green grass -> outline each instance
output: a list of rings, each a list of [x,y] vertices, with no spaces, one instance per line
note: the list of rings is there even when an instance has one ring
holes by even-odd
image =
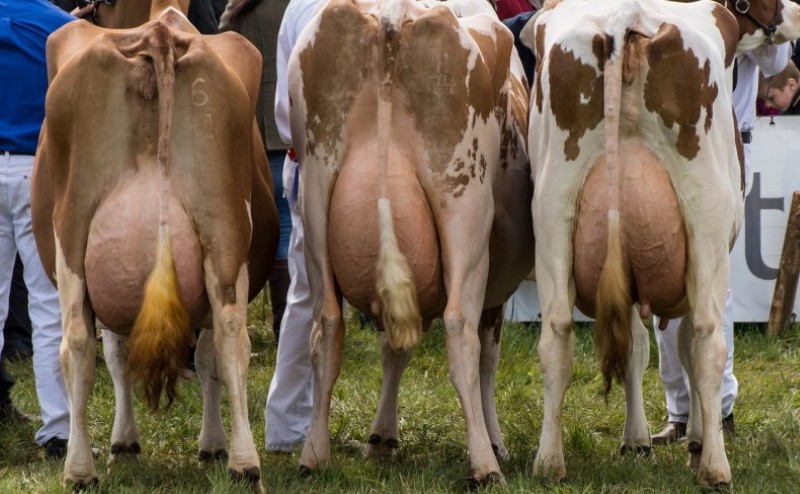
[[[400,400],[400,449],[394,462],[364,460],[353,442],[365,442],[377,403],[380,379],[380,354],[375,334],[352,321],[345,341],[344,366],[334,391],[331,419],[332,455],[330,468],[303,479],[296,473],[298,456],[269,454],[264,451],[264,401],[274,366],[275,344],[260,298],[251,307],[250,335],[255,356],[251,361],[249,379],[249,414],[261,460],[263,482],[268,493],[332,493],[465,492],[468,465],[464,422],[456,394],[448,379],[443,329],[435,324],[415,352],[402,384]],[[500,493],[554,492],[559,493],[659,493],[701,492],[686,464],[685,445],[657,447],[650,458],[620,457],[618,451],[624,419],[623,389],[614,385],[606,406],[589,325],[578,326],[573,384],[568,392],[563,414],[564,437],[568,479],[558,486],[535,478],[531,474],[541,426],[543,399],[537,353],[538,327],[507,323],[504,333],[497,393],[499,419],[512,459],[501,464],[508,485],[480,489]],[[735,369],[740,385],[736,407],[737,437],[726,444],[733,475],[734,491],[742,493],[800,493],[800,332],[796,326],[777,343],[767,343],[759,326],[737,327]],[[113,394],[109,374],[100,362],[97,383],[88,407],[92,445],[101,450],[97,465],[102,493],[233,493],[249,491],[230,482],[224,463],[201,467],[196,461],[201,415],[201,391],[197,379],[180,384],[181,399],[171,409],[151,415],[140,402],[136,407],[143,451],[138,460],[106,465],[113,414]],[[33,441],[35,424],[11,429],[0,427],[0,493],[67,493],[61,482],[63,462],[48,462]],[[665,422],[664,399],[657,372],[657,354],[653,342],[644,384],[646,411],[652,429],[658,430]],[[17,405],[32,414],[37,408],[30,362],[15,362],[8,369],[18,380],[12,394]]]

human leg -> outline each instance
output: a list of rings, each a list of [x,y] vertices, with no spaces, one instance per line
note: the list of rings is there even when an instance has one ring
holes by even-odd
[[[688,379],[683,369],[678,353],[678,343],[677,338],[678,328],[683,319],[674,319],[669,321],[666,329],[662,330],[658,329],[659,319],[654,317],[655,337],[659,354],[659,372],[664,390],[668,415],[668,423],[662,431],[652,436],[652,445],[668,444],[685,437],[689,413],[689,394]]]
[[[733,307],[733,296],[729,287],[727,294],[725,310],[725,315],[723,327],[727,350],[726,361],[723,375],[721,392],[722,396],[722,406],[723,428],[726,432],[735,433],[735,428],[733,416],[733,408],[738,395],[738,382],[733,372],[734,340]]]
[[[9,294],[12,275],[12,268],[16,254],[16,247],[14,241],[14,234],[13,217],[8,184],[10,161],[10,157],[0,155],[0,266],[4,267],[0,272],[0,322],[4,323],[7,318],[9,306]],[[11,400],[10,391],[14,383],[12,376],[5,369],[4,362],[0,361],[0,422],[13,417],[16,411]],[[0,330],[0,354],[2,354],[5,344],[4,332]]]
[[[287,256],[292,228],[292,220],[289,204],[283,193],[282,171],[286,155],[286,151],[268,151],[268,158],[273,179],[273,190],[279,216],[279,222],[280,238],[275,262],[271,270],[268,281],[273,318],[273,330],[276,340],[279,341],[280,327],[286,307],[286,301],[291,279],[288,267]]]
[[[310,333],[313,321],[312,304],[309,289],[303,250],[303,237],[302,221],[297,210],[294,206],[291,211],[293,226],[290,239],[288,254],[288,267],[291,281],[287,295],[287,303],[281,325],[276,361],[276,366],[267,396],[265,415],[266,421],[266,446],[269,451],[289,452],[303,445],[310,423],[312,407],[312,370],[310,356]]]
[[[270,301],[272,312],[272,325],[276,343],[279,343],[280,333],[280,326],[286,309],[288,289],[291,283],[291,277],[289,272],[287,259],[281,259],[275,261],[270,271],[268,280]]]
[[[59,359],[59,353],[62,337],[62,325],[57,291],[47,276],[41,263],[33,236],[30,212],[30,178],[33,162],[32,156],[28,167],[21,163],[9,176],[9,192],[12,205],[15,241],[24,267],[24,278],[28,293],[28,309],[33,329],[32,340],[34,350],[33,361],[35,383],[43,421],[43,425],[36,434],[35,439],[38,444],[44,446],[50,439],[57,438],[65,441],[69,435],[69,407]]]
[[[5,344],[2,349],[2,356],[11,359],[30,359],[32,355],[32,331],[30,319],[28,315],[28,292],[24,282],[22,264],[18,255],[15,260],[10,290],[8,314],[3,329]]]

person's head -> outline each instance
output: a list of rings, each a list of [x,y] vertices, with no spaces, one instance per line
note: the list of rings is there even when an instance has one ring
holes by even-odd
[[[790,60],[786,68],[781,72],[769,79],[765,97],[767,105],[784,112],[791,106],[800,85],[800,72],[794,62]]]

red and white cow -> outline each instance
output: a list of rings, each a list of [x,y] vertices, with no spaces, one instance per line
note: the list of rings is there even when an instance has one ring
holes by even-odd
[[[451,379],[459,395],[466,419],[471,479],[476,482],[502,477],[493,447],[506,456],[496,417],[494,401],[494,374],[497,364],[502,304],[531,269],[533,242],[529,200],[532,196],[525,142],[527,92],[511,34],[491,11],[459,19],[444,5],[428,7],[411,0],[330,0],[306,28],[292,53],[289,65],[292,134],[302,168],[300,190],[309,280],[314,304],[314,322],[311,339],[314,374],[314,408],[311,426],[300,460],[301,469],[310,470],[327,465],[330,454],[328,419],[332,389],[340,371],[343,333],[341,294],[358,309],[376,314],[383,330],[384,379],[378,413],[372,427],[368,455],[391,454],[397,446],[397,387],[422,330],[434,318],[443,315]],[[483,0],[475,0],[475,9],[487,9]]]
[[[658,0],[549,1],[533,25],[533,44],[539,64],[531,102],[529,149],[534,160],[536,189],[532,207],[539,244],[536,254],[537,280],[543,319],[539,353],[545,385],[545,409],[539,448],[533,472],[563,478],[566,474],[561,435],[561,407],[571,376],[573,305],[597,319],[596,332],[607,388],[613,376],[625,383],[627,414],[623,448],[650,450],[650,439],[641,396],[641,378],[649,356],[648,335],[631,304],[641,303],[641,312],[673,317],[688,312],[695,329],[691,367],[694,414],[708,424],[719,423],[719,384],[726,351],[721,329],[728,274],[728,250],[742,221],[743,191],[729,83],[737,36],[736,20],[720,5],[709,2],[678,4]],[[692,430],[692,438],[704,446],[699,459],[699,479],[712,485],[730,483],[730,471],[718,427]]]
[[[204,387],[204,413],[200,441],[200,459],[224,457],[227,440],[220,415],[220,383],[225,385],[230,396],[232,431],[229,465],[231,473],[249,478],[260,488],[260,463],[249,426],[246,381],[250,350],[246,324],[247,298],[262,288],[277,245],[277,214],[266,155],[253,117],[261,73],[259,52],[237,33],[201,37],[173,3],[149,22],[135,29],[107,30],[85,22],[70,23],[50,36],[47,45],[50,86],[31,190],[33,228],[43,265],[58,284],[64,332],[60,355],[70,402],[71,423],[64,479],[81,487],[97,481],[87,426],[86,403],[95,379],[95,317],[111,330],[104,333],[104,354],[115,385],[116,409],[111,448],[112,457],[140,451],[131,398],[132,377],[142,383],[149,405],[158,408],[163,390],[171,403],[194,336],[193,327],[204,326],[215,330],[203,332],[197,344],[196,363]]]
[[[769,28],[762,30],[758,21],[740,14],[736,19],[722,4],[706,1],[682,4],[660,0],[566,0],[549,2],[523,35],[539,61],[531,102],[529,145],[536,185],[532,207],[537,240],[536,273],[543,319],[539,353],[544,378],[545,411],[539,448],[534,463],[534,473],[562,478],[566,475],[561,436],[561,408],[571,377],[573,305],[595,318],[602,371],[609,387],[612,377],[624,382],[627,404],[623,450],[650,451],[650,437],[644,412],[640,382],[649,357],[648,335],[639,317],[652,313],[668,319],[683,315],[687,330],[681,332],[680,357],[690,376],[692,400],[688,438],[690,461],[701,483],[716,487],[731,484],[731,475],[720,429],[720,385],[726,352],[721,326],[729,273],[729,252],[742,221],[744,180],[739,154],[741,144],[731,106],[732,62],[737,51],[753,48],[766,40]],[[763,17],[768,3],[776,14],[760,19],[776,26],[770,41],[780,42],[797,37],[800,18],[795,4],[759,1],[753,13]]]

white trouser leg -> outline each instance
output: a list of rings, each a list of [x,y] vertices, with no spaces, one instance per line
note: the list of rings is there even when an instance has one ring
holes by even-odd
[[[738,382],[733,373],[734,340],[733,327],[733,296],[729,287],[727,294],[723,325],[727,351],[726,361],[721,385],[722,407],[722,417],[725,418],[733,412],[733,407],[738,395]]]
[[[277,351],[276,366],[267,397],[265,414],[266,420],[266,448],[271,451],[290,451],[302,446],[307,434],[310,422],[312,409],[312,382],[313,374],[310,357],[310,334],[313,322],[313,309],[309,289],[303,250],[303,233],[302,220],[297,210],[297,204],[291,204],[292,230],[287,258],[291,281],[287,295],[287,304],[281,324],[279,341]]]
[[[14,231],[12,203],[8,185],[8,171],[10,158],[0,153],[0,321],[4,324],[8,316],[10,289],[16,253],[16,245],[14,239]],[[4,334],[0,327],[0,354],[4,347]]]
[[[36,434],[35,439],[38,444],[42,445],[52,437],[67,439],[69,434],[69,410],[66,392],[59,359],[59,352],[62,336],[62,330],[58,294],[43,269],[33,235],[30,211],[30,182],[33,163],[33,156],[11,157],[12,162],[17,161],[8,171],[8,193],[13,217],[14,237],[24,268],[24,280],[29,293],[28,310],[32,325],[33,361],[36,389],[44,425]]]
[[[688,377],[684,371],[679,357],[677,335],[682,318],[670,320],[666,329],[662,331],[658,329],[658,318],[654,318],[655,336],[659,353],[659,372],[666,397],[667,409],[670,422],[676,422],[687,423],[690,409],[690,405]]]
[[[0,173],[2,177],[2,198],[0,202],[0,266],[7,266],[0,276],[0,320],[5,321],[8,313],[8,297],[15,256],[18,250],[24,266],[24,278],[29,294],[28,309],[32,325],[33,361],[36,388],[44,426],[36,433],[35,440],[40,446],[52,437],[69,438],[69,409],[59,359],[59,351],[62,333],[58,293],[47,277],[41,264],[33,236],[30,209],[30,183],[34,160],[33,156],[7,155],[0,158]]]

